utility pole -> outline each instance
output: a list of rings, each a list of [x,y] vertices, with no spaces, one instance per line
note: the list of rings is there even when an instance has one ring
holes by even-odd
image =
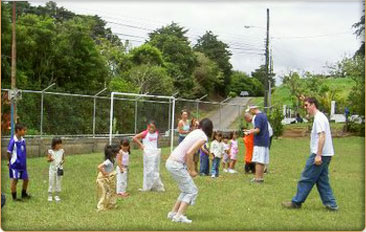
[[[269,84],[268,86],[269,76],[269,10],[267,7],[267,25],[266,42],[266,54],[265,52],[266,59],[265,63],[266,69],[266,74],[264,84],[264,90],[265,88],[264,95],[264,111],[267,112],[268,102],[268,90]]]
[[[13,1],[12,22],[12,46],[11,65],[11,88],[14,92],[15,91],[16,85],[16,3],[17,2]],[[16,99],[14,97],[11,101],[11,109],[12,115],[11,122],[11,135],[15,134],[14,133],[15,124],[17,121],[16,103]]]

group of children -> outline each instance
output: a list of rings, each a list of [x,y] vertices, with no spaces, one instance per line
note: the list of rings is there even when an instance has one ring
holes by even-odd
[[[214,132],[213,139],[209,147],[207,142],[200,148],[200,176],[206,176],[211,175],[212,179],[219,176],[219,170],[221,159],[222,161],[223,172],[234,173],[238,173],[235,169],[235,165],[237,161],[238,147],[238,142],[237,140],[238,136],[237,132],[231,133],[231,137],[225,134],[224,136],[222,132]],[[210,166],[209,162],[210,158],[212,160],[212,164],[211,173],[209,172]]]

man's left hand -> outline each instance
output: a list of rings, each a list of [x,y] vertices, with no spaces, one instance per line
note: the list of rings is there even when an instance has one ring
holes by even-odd
[[[314,164],[318,166],[322,164],[322,156],[320,155],[316,155],[314,160]]]

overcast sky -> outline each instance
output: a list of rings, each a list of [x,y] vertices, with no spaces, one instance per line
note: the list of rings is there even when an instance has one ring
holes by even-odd
[[[234,69],[249,73],[265,62],[264,54],[266,30],[266,9],[270,8],[270,46],[272,50],[274,71],[277,75],[276,79],[291,71],[323,73],[327,72],[326,64],[330,64],[340,60],[345,56],[351,56],[359,48],[361,40],[356,38],[352,25],[360,20],[362,13],[362,1],[255,1],[176,1],[172,2],[164,1],[75,1],[56,1],[57,5],[79,14],[98,15],[108,22],[107,26],[112,28],[112,32],[119,33],[119,37],[123,40],[129,39],[134,47],[140,45],[148,38],[148,32],[175,21],[188,30],[188,36],[192,44],[196,43],[197,38],[209,30],[218,35],[220,39],[229,45],[233,54],[231,60]],[[44,5],[45,1],[31,1],[32,5]],[[244,25],[252,27],[246,29]]]

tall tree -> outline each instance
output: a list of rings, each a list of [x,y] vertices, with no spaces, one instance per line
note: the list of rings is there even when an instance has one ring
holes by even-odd
[[[194,47],[195,50],[203,53],[210,59],[215,62],[223,74],[224,81],[221,83],[217,83],[215,87],[221,95],[227,95],[229,91],[228,87],[230,83],[230,78],[232,71],[232,66],[230,62],[231,52],[228,50],[229,46],[225,43],[219,40],[217,35],[214,35],[212,31],[208,31],[197,40],[197,44]]]
[[[185,35],[189,31],[185,29],[174,22],[169,25],[164,26],[156,30],[149,34],[149,39],[148,43],[157,48],[161,51],[163,55],[163,59],[165,60],[169,76],[173,77],[174,81],[174,87],[180,91],[181,96],[187,97],[191,97],[191,90],[193,87],[193,81],[192,74],[197,63],[196,57],[191,47],[190,48],[190,43]]]
[[[263,86],[267,86],[265,85],[266,75],[266,69],[265,65],[260,65],[260,67],[256,69],[255,70],[255,71],[251,73],[251,76],[255,78],[261,82]],[[271,81],[271,86],[275,86],[275,81],[274,79],[275,73],[271,72],[270,74],[269,72],[269,76],[268,80]]]
[[[365,42],[364,40],[365,36],[364,31],[365,33],[365,4],[363,1],[363,14],[360,19],[360,21],[352,25],[356,29],[355,33],[357,36],[358,37],[362,38],[361,44],[360,48],[356,51],[355,55],[360,55],[364,57],[365,57]]]

